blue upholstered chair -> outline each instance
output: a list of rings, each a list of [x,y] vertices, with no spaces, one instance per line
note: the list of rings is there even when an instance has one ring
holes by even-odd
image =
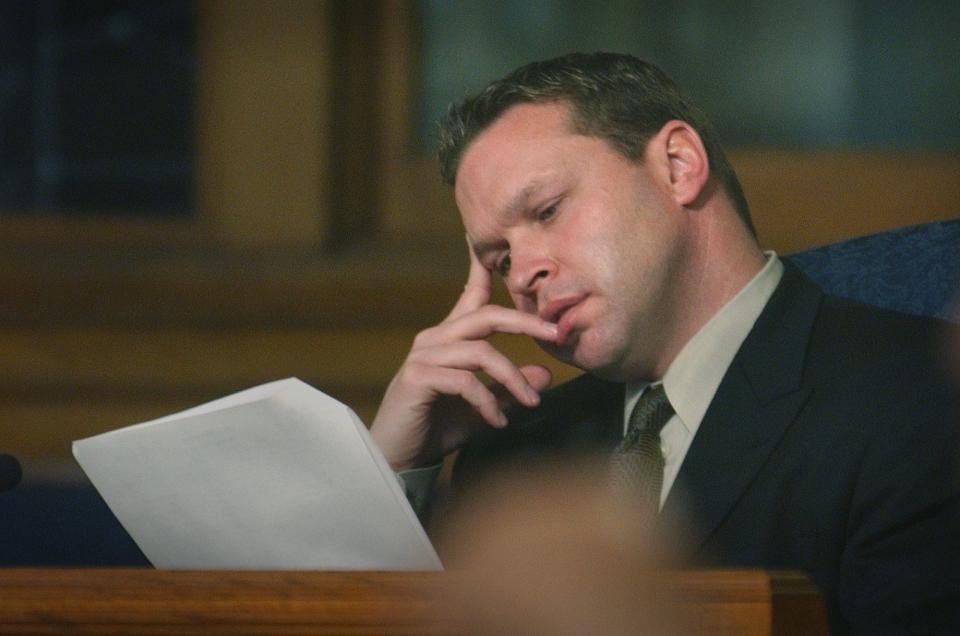
[[[150,564],[90,483],[84,480],[76,483],[50,483],[25,481],[11,491],[0,494],[0,566],[142,566]]]
[[[829,293],[904,312],[960,321],[955,302],[960,291],[960,218],[900,228],[811,249],[787,257]]]

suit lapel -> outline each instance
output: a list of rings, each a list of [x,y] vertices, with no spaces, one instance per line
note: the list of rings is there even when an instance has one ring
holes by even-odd
[[[733,361],[701,423],[661,514],[661,522],[666,527],[682,527],[692,548],[697,549],[705,543],[755,479],[806,400],[810,390],[802,385],[805,354],[822,293],[787,262],[782,280]]]

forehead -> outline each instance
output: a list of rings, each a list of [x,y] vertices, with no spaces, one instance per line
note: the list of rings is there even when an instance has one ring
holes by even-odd
[[[455,188],[465,181],[473,181],[476,172],[488,170],[491,164],[517,158],[517,150],[531,151],[548,141],[576,135],[572,129],[570,108],[563,102],[523,103],[510,107],[468,144],[461,156],[456,177]],[[530,142],[537,143],[536,147],[529,146]]]
[[[551,103],[539,104],[520,104],[510,108],[470,143],[462,155],[454,188],[455,197],[466,225],[474,212],[483,210],[487,213],[503,212],[512,200],[525,195],[530,196],[548,179],[562,169],[572,155],[563,149],[576,138],[587,139],[572,131],[569,107],[564,103]]]

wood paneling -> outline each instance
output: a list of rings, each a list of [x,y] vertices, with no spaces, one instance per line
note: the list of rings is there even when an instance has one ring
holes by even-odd
[[[267,381],[296,375],[352,407],[366,424],[371,422],[387,384],[404,359],[415,334],[411,330],[386,327],[379,329],[252,329],[248,328],[196,329],[159,328],[155,329],[66,327],[60,328],[0,328],[0,437],[3,450],[40,463],[71,464],[70,441],[164,415]],[[526,338],[499,336],[495,343],[508,357],[523,363],[540,362],[552,367],[559,381],[578,372],[549,358]]]
[[[39,464],[72,464],[70,441],[163,415],[266,381],[295,375],[350,405],[366,423],[371,422],[385,387],[402,362],[417,331],[441,320],[463,288],[461,265],[447,267],[437,262],[435,249],[412,255],[401,249],[362,252],[318,264],[316,260],[259,255],[230,258],[180,251],[176,260],[152,256],[148,249],[130,253],[93,246],[75,247],[52,244],[41,254],[18,248],[0,255],[0,385],[0,449]],[[561,379],[575,372],[552,360],[524,338],[504,336],[497,341],[508,355],[521,362],[541,361],[553,367]],[[464,257],[461,244],[451,262]]]
[[[930,154],[916,153],[784,151],[759,149],[730,151],[730,157],[745,190],[762,246],[783,254],[897,227],[960,216],[960,156],[951,154]],[[441,185],[434,159],[408,154],[391,168],[397,173],[387,178],[385,184],[394,188],[386,196],[392,203],[386,221],[398,236],[427,238],[452,246],[461,240],[462,231],[451,188]]]
[[[185,252],[154,259],[143,254],[48,250],[40,255],[0,255],[0,325],[49,326],[78,325],[123,327],[138,326],[201,328],[244,325],[251,328],[304,327],[420,328],[442,319],[464,284],[460,268],[446,267],[440,262],[404,265],[400,256],[379,250],[341,263],[252,256],[225,260]]]
[[[227,572],[80,569],[74,570],[7,570],[0,573],[0,633],[35,634],[402,634],[449,634],[469,632],[445,603],[454,574],[423,572]],[[752,571],[694,571],[658,575],[676,612],[685,621],[683,633],[720,635],[825,634],[827,630],[821,599],[809,581],[800,574]]]
[[[0,381],[8,388],[62,389],[80,394],[117,393],[164,394],[183,389],[218,390],[293,375],[309,378],[319,386],[342,387],[345,377],[349,384],[362,387],[384,385],[402,360],[410,343],[410,337],[403,331],[303,330],[136,330],[66,328],[62,329],[0,329],[3,354],[0,358]]]
[[[754,222],[763,245],[784,253],[917,223],[960,217],[960,155],[950,154],[851,152],[793,152],[769,150],[731,152],[731,160],[740,178],[752,210]]]
[[[200,64],[197,88],[198,194],[201,217],[225,245],[232,248],[319,249],[327,231],[331,134],[332,50],[328,32],[330,3],[313,0],[206,0],[200,2],[198,35]]]

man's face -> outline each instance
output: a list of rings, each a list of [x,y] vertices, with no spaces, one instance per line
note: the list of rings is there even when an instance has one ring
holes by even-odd
[[[459,167],[454,193],[468,236],[483,265],[502,276],[517,308],[559,324],[558,342],[542,345],[554,356],[606,378],[624,380],[653,377],[663,372],[663,352],[682,302],[679,282],[687,264],[686,235],[689,231],[686,213],[670,197],[669,174],[663,163],[629,161],[601,139],[572,132],[568,105],[562,103],[520,104],[509,109],[467,147]]]

